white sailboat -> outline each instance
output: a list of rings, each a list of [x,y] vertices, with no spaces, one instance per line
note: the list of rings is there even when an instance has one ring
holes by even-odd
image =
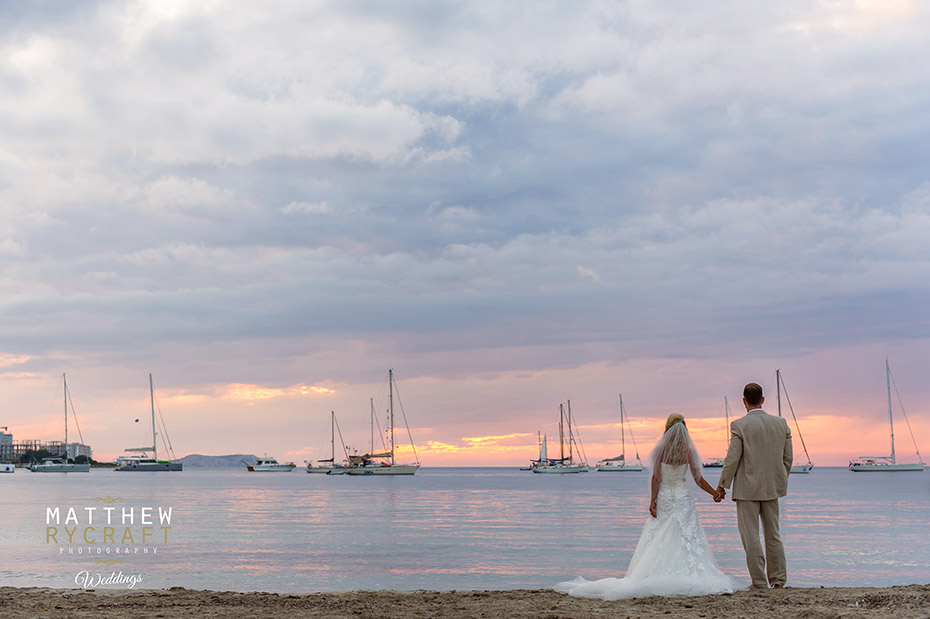
[[[63,457],[49,458],[44,459],[42,463],[33,464],[27,467],[31,472],[89,472],[90,468],[90,463],[81,463],[81,464],[70,462],[68,458],[68,406],[69,394],[66,380],[66,376],[63,372],[64,408],[64,437],[65,435],[64,448],[65,453]],[[73,406],[72,407],[72,415],[74,415]]]
[[[728,400],[725,395],[724,401],[724,405],[726,424],[726,438],[727,452],[729,447],[731,433],[730,429]],[[723,468],[725,457],[716,458],[702,464],[704,468]]]
[[[888,402],[888,409],[891,449],[891,456],[882,456],[860,457],[849,463],[849,470],[855,472],[919,472],[924,470],[926,464],[922,462],[915,440],[918,463],[900,463],[896,461],[891,390],[892,378],[887,357],[885,362]],[[907,421],[902,405],[902,413]],[[911,435],[913,441],[913,432]]]
[[[318,464],[315,466],[311,463],[307,463],[306,472],[312,474],[342,475],[348,470],[348,467],[335,463],[335,444],[334,439],[336,426],[335,413],[331,410],[331,458],[318,460]],[[343,450],[345,448],[343,442]],[[347,460],[349,455],[346,455]]]
[[[545,435],[540,450],[540,458],[531,462],[531,469],[533,473],[548,474],[563,474],[588,472],[589,468],[586,462],[574,463],[575,432],[573,430],[570,404],[569,400],[568,405],[567,421],[564,407],[560,404],[559,436],[560,440],[560,458],[549,458],[546,450]],[[565,455],[565,425],[568,429],[568,456]]]
[[[782,391],[784,391],[786,401],[796,426],[798,437],[801,443],[807,463],[793,464],[790,470],[790,474],[809,474],[814,467],[807,450],[801,433],[799,424],[790,402],[787,391],[780,373],[780,369],[776,369],[777,404],[779,417],[782,417],[781,396]]]
[[[152,431],[152,443],[151,447],[126,448],[126,452],[139,453],[143,455],[127,455],[119,457],[115,471],[144,472],[177,471],[182,471],[183,466],[181,462],[170,460],[158,460],[157,450],[154,393],[152,375],[149,373],[150,385],[151,417]]]
[[[344,472],[349,475],[414,475],[420,466],[419,462],[408,464],[397,464],[395,459],[394,404],[394,392],[396,385],[393,375],[393,370],[389,369],[388,381],[389,387],[389,420],[390,450],[380,453],[374,453],[374,442],[372,437],[371,451],[367,454],[349,456],[350,467]],[[407,425],[408,437],[416,459],[416,451]],[[401,406],[402,413],[406,424],[406,419]]]
[[[596,471],[600,471],[609,472],[613,471],[620,472],[641,472],[644,468],[636,447],[631,428],[630,429],[631,440],[633,440],[637,464],[627,464],[625,458],[625,438],[624,423],[625,419],[624,410],[622,399],[622,393],[619,397],[621,435],[621,453],[618,457],[604,459],[597,463],[596,467]],[[627,418],[626,423],[629,423]]]

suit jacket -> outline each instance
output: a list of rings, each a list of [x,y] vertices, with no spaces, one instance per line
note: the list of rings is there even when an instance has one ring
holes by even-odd
[[[793,456],[791,434],[786,419],[770,415],[761,409],[755,409],[731,423],[731,440],[718,483],[722,488],[729,488],[733,482],[731,498],[735,500],[746,500],[765,501],[780,498],[787,494],[788,477],[791,468]]]

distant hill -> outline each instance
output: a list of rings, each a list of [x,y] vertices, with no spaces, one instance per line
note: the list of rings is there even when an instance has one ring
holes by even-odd
[[[258,460],[257,456],[250,454],[238,454],[215,456],[196,454],[191,454],[179,459],[185,467],[238,467],[255,464]]]

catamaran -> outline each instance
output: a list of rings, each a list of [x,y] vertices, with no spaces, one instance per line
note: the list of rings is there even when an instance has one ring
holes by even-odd
[[[892,406],[891,387],[893,381],[887,357],[885,363],[888,400],[888,409],[891,449],[891,456],[882,456],[860,457],[850,462],[848,467],[850,471],[857,472],[919,472],[924,470],[926,464],[923,463],[912,432],[911,436],[915,447],[918,463],[900,463],[896,461],[896,457],[894,441],[894,432]],[[910,427],[902,405],[901,410],[910,432]]]
[[[396,386],[393,375],[393,370],[389,369],[388,381],[389,389],[389,422],[390,450],[379,453],[374,453],[374,441],[372,436],[371,451],[367,454],[349,456],[350,467],[345,472],[350,475],[414,475],[420,466],[419,461],[408,464],[398,464],[395,460],[394,401],[394,393]],[[402,406],[401,410],[408,433],[408,437],[416,459],[416,452]],[[373,403],[372,405],[372,420],[373,416]]]
[[[89,462],[77,464],[69,461],[68,456],[68,409],[69,393],[66,380],[66,376],[63,372],[64,408],[64,457],[45,458],[41,463],[32,464],[27,467],[31,472],[89,472],[90,468]],[[74,416],[73,404],[71,412]],[[78,420],[75,415],[75,422]]]
[[[170,471],[182,471],[183,464],[175,460],[158,460],[157,450],[154,393],[152,375],[149,373],[150,385],[151,417],[152,431],[152,446],[133,448],[126,448],[126,452],[140,453],[143,455],[125,455],[119,457],[115,471],[147,472]],[[169,454],[171,451],[170,442],[168,446]]]
[[[622,393],[619,397],[621,435],[621,454],[613,458],[604,459],[597,463],[596,467],[596,471],[638,472],[643,470],[643,466],[633,436],[631,427],[630,433],[634,446],[637,464],[627,464],[625,458],[624,409],[622,399]],[[625,422],[629,424],[628,417]]]
[[[541,445],[539,459],[531,462],[531,469],[533,473],[548,474],[563,474],[588,472],[589,467],[583,460],[579,463],[574,463],[574,447],[576,443],[575,436],[576,432],[573,431],[570,403],[568,401],[567,425],[565,409],[560,403],[559,437],[560,441],[560,458],[548,458],[545,435]],[[565,447],[566,441],[565,430],[566,424],[568,432],[568,456],[565,455]]]
[[[725,396],[724,401],[724,405],[726,424],[726,450],[728,452],[731,434],[729,419],[729,410],[727,397]],[[726,457],[721,457],[719,458],[715,458],[702,464],[704,468],[722,468]]]
[[[318,464],[315,466],[311,463],[307,463],[306,472],[313,474],[342,475],[347,471],[348,467],[335,463],[335,443],[334,439],[335,435],[336,425],[335,413],[331,410],[331,458],[318,460]],[[348,461],[348,456],[346,453],[346,458]],[[342,441],[341,430],[340,435]],[[345,450],[344,442],[343,449]]]
[[[787,391],[780,373],[780,369],[776,369],[777,405],[779,418],[782,416],[781,395],[783,390],[785,395],[785,399],[787,403],[796,427],[797,433],[803,449],[807,463],[793,464],[790,470],[791,474],[809,474],[814,467],[807,450],[805,442],[801,433],[799,424],[790,402]]]

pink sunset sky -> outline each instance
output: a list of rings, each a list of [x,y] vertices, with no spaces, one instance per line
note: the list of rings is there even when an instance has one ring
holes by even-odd
[[[645,457],[669,412],[683,412],[705,458],[724,455],[723,397],[738,416],[742,384],[758,380],[774,413],[775,370],[780,367],[813,462],[824,467],[890,451],[884,361],[888,358],[918,446],[930,451],[930,165],[927,85],[930,11],[925,3],[793,3],[746,7],[626,2],[539,5],[472,3],[437,5],[323,3],[265,6],[252,3],[135,3],[77,3],[53,12],[33,3],[2,10],[0,83],[0,422],[18,439],[62,440],[61,376],[65,372],[83,438],[103,461],[146,443],[149,372],[176,454],[266,454],[297,462],[329,455],[329,412],[335,410],[347,444],[367,451],[370,398],[379,398],[392,367],[419,457],[424,466],[523,466],[536,455],[538,431],[554,437],[560,403],[570,400],[589,462],[619,453],[618,396],[621,392],[639,450]],[[915,458],[907,425],[895,416],[897,454]]]

